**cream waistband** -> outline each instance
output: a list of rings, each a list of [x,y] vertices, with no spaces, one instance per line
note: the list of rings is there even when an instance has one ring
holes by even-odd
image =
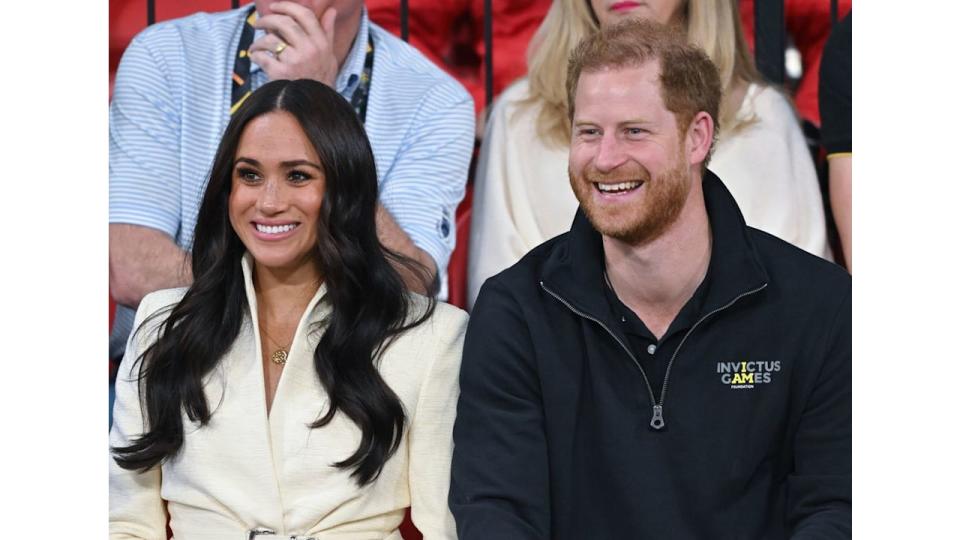
[[[328,534],[311,535],[278,534],[273,530],[265,527],[259,527],[248,530],[244,540],[324,540],[327,538],[341,538],[341,535],[326,535]],[[402,535],[396,530],[382,540],[402,540]]]

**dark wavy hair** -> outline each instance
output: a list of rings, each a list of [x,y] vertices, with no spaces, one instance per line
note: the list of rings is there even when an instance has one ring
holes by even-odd
[[[308,427],[317,428],[328,424],[339,410],[363,431],[359,447],[351,456],[333,466],[353,469],[351,475],[360,487],[373,481],[399,446],[406,419],[401,402],[375,368],[380,355],[394,337],[431,317],[436,303],[431,293],[424,308],[416,307],[394,265],[399,263],[424,280],[424,289],[435,292],[436,284],[423,266],[384,247],[378,240],[375,219],[379,193],[374,158],[362,125],[348,103],[331,88],[312,80],[272,81],[251,94],[230,120],[218,149],[197,220],[191,257],[194,281],[178,304],[154,316],[169,315],[158,327],[157,340],[137,358],[141,402],[144,406],[147,431],[126,446],[113,448],[114,460],[124,469],[145,471],[178,454],[184,442],[183,411],[191,421],[206,426],[213,414],[203,391],[203,381],[237,338],[248,309],[241,266],[245,248],[229,222],[228,207],[235,157],[241,135],[250,120],[274,111],[284,111],[294,116],[317,152],[325,173],[326,189],[320,210],[316,256],[332,310],[313,355],[315,371],[329,397],[329,409]],[[136,332],[144,331],[148,321],[143,322]]]

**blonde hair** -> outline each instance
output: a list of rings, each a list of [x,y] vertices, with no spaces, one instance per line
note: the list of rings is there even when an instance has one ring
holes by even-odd
[[[545,18],[533,37],[528,48],[528,62],[529,96],[523,103],[528,106],[541,106],[537,122],[538,133],[548,142],[558,145],[568,145],[570,134],[570,123],[567,115],[569,104],[566,92],[567,63],[569,55],[582,39],[597,32],[599,25],[588,0],[554,0]],[[737,82],[760,83],[762,79],[755,67],[741,27],[736,0],[686,0],[683,9],[687,41],[703,49],[717,68],[723,91],[718,123],[724,127],[724,133],[729,135],[754,122],[754,118],[737,119],[739,103],[732,103],[729,97]]]

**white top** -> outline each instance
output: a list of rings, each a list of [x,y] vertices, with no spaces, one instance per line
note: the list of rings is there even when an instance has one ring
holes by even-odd
[[[236,342],[204,384],[206,396],[214,415],[208,425],[199,427],[184,415],[185,437],[181,452],[173,459],[143,474],[122,469],[110,458],[110,538],[166,539],[167,511],[175,538],[198,539],[245,538],[249,528],[266,527],[281,535],[315,535],[327,539],[401,539],[398,529],[407,507],[411,507],[413,521],[427,540],[456,538],[455,525],[447,506],[453,426],[459,389],[458,374],[467,314],[447,304],[439,304],[432,318],[397,338],[383,355],[378,371],[402,402],[408,420],[399,449],[385,464],[379,479],[360,489],[349,475],[352,469],[341,470],[330,465],[351,455],[359,445],[360,430],[341,412],[328,425],[314,430],[307,427],[326,409],[326,396],[312,365],[312,355],[320,336],[307,330],[330,312],[321,286],[300,321],[268,416],[266,405],[256,304],[248,259],[244,259],[249,309]],[[111,445],[124,445],[143,432],[141,408],[131,370],[133,361],[155,337],[156,326],[165,318],[160,316],[132,338],[118,374]],[[135,329],[148,316],[179,301],[186,289],[162,290],[144,297],[137,313]]]
[[[568,147],[546,146],[537,133],[536,122],[540,107],[520,106],[530,91],[526,77],[505,90],[493,108],[479,157],[474,194],[469,248],[468,301],[471,308],[484,281],[515,263],[531,249],[551,238],[569,230],[578,205],[568,180]],[[823,204],[815,169],[797,119],[787,99],[771,88],[750,84],[738,115],[741,119],[753,113],[759,121],[730,137],[721,136],[708,168],[717,174],[735,197],[748,225],[763,230],[818,256],[830,258]]]

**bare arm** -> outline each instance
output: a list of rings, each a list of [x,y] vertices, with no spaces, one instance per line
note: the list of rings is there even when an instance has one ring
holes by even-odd
[[[179,248],[168,235],[158,230],[140,226],[114,223],[109,225],[109,277],[111,294],[118,303],[136,308],[144,296],[149,293],[161,289],[189,285],[193,279],[188,253]]]
[[[829,189],[832,210],[840,238],[846,267],[852,274],[852,156],[848,154],[831,156],[828,161],[829,173]]]
[[[410,258],[424,266],[428,272],[427,279],[432,281],[437,274],[436,263],[428,253],[415,245],[411,239],[400,227],[389,212],[384,207],[381,202],[377,204],[377,230],[379,239],[384,246],[393,251]],[[422,294],[427,292],[420,276],[403,265],[395,265],[395,269],[399,272],[404,281],[411,290]]]

